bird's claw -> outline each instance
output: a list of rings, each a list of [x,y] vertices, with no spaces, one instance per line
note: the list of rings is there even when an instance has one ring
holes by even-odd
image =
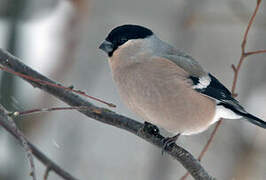
[[[144,124],[143,130],[146,132],[151,135],[155,135],[155,136],[159,134],[159,128],[156,126],[150,123],[145,121]]]
[[[174,144],[180,135],[180,133],[178,133],[178,134],[172,137],[167,137],[163,139],[162,140],[163,145],[162,150],[162,152],[161,152],[163,156],[164,152],[168,149],[167,148]]]

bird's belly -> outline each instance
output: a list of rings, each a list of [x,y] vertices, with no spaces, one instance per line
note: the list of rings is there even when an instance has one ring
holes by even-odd
[[[170,132],[175,133],[181,133],[186,135],[198,133],[205,130],[212,122],[215,111],[215,101],[200,94],[194,91],[189,85],[183,86],[184,81],[180,78],[172,81],[164,81],[153,78],[150,78],[146,76],[140,75],[141,78],[134,77],[133,79],[129,78],[124,81],[117,82],[118,87],[121,97],[125,103],[132,111],[141,116],[144,120],[160,126]]]

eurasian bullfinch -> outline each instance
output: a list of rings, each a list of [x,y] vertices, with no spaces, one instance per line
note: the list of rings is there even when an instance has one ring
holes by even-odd
[[[266,129],[266,122],[248,113],[232,96],[229,90],[212,75],[204,70],[198,62],[188,55],[159,39],[150,29],[137,25],[132,25],[128,24],[114,28],[108,35],[99,48],[106,52],[108,55],[113,78],[118,88],[119,93],[122,99],[127,106],[146,121],[160,126],[170,132],[177,134],[187,135],[199,133],[205,130],[212,124],[221,118],[230,119],[238,119],[243,118],[254,124]]]

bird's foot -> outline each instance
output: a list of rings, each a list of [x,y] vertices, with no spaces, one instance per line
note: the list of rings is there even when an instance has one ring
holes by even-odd
[[[162,150],[162,155],[163,155],[167,148],[174,144],[180,135],[180,133],[178,133],[178,134],[172,137],[167,137],[162,140],[163,145]]]
[[[148,134],[157,136],[159,133],[159,128],[156,126],[150,123],[145,121],[144,124],[143,131],[148,133]]]

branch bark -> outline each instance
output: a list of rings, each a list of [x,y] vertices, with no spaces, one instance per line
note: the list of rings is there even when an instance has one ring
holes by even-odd
[[[9,114],[7,110],[6,111],[2,105],[0,105],[0,125],[18,140],[21,145],[22,145],[26,142],[30,149],[33,155],[37,158],[49,169],[57,174],[63,178],[67,180],[78,180],[70,174],[65,171],[51,160],[47,157],[39,150],[32,144],[26,139],[26,137],[21,138],[21,135],[17,133],[17,129],[14,129],[14,128],[11,122],[13,121],[9,116]]]
[[[256,16],[260,6],[261,2],[261,0],[257,0],[257,3],[252,15],[245,30],[244,36],[241,45],[241,55],[237,65],[236,67],[233,63],[231,66],[231,67],[233,70],[234,75],[232,85],[231,92],[233,97],[237,97],[236,88],[238,77],[242,64],[246,57],[250,56],[251,55],[266,53],[266,49],[252,51],[246,52],[246,46],[248,34]],[[220,119],[217,123],[208,140],[200,154],[198,158],[199,161],[201,161],[211,144],[214,139],[215,135],[217,132],[223,121],[223,119]],[[184,180],[188,177],[189,173],[188,172],[179,180]]]
[[[85,110],[77,110],[88,117],[89,117],[99,121],[103,123],[108,124],[127,131],[142,138],[143,139],[160,148],[164,147],[163,146],[163,141],[164,137],[159,134],[155,135],[143,131],[143,124],[127,117],[118,114],[107,109],[98,107],[89,102],[84,100],[77,95],[64,89],[23,78],[23,79],[31,84],[35,87],[39,88],[54,96],[68,104],[75,107],[80,106],[85,106],[88,108]],[[172,156],[172,157],[180,162],[190,173],[195,179],[202,180],[206,180],[213,179],[201,165],[197,159],[193,157],[190,153],[181,147],[175,144],[168,148],[167,148],[165,152]],[[46,81],[50,83],[58,84],[44,76],[35,71],[24,64],[17,58],[13,56],[4,50],[0,49],[0,64],[5,67],[10,69],[16,72],[32,77],[37,80]],[[33,155],[36,155],[35,148],[32,148]],[[46,164],[48,162],[42,161]]]
[[[10,126],[10,130],[12,130],[16,135],[16,136],[19,140],[26,153],[26,156],[29,162],[30,168],[31,170],[30,175],[31,175],[33,180],[37,180],[36,176],[35,167],[33,156],[31,149],[28,142],[25,137],[23,133],[18,129],[13,119],[8,117],[6,122],[8,122]],[[4,111],[2,112],[5,113],[7,112],[0,103],[0,111]],[[1,121],[0,123],[1,125]]]

